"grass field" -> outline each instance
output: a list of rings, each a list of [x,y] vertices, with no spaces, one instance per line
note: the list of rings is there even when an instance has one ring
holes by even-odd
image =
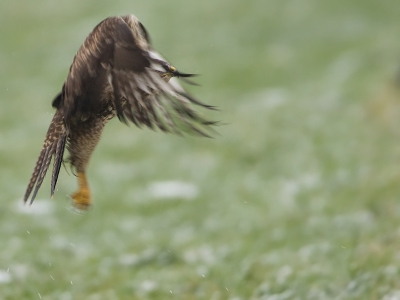
[[[394,1],[240,0],[171,1],[73,0],[63,2],[7,0],[0,2],[0,165],[1,208],[0,213],[0,299],[224,299],[237,300],[254,299],[273,300],[296,299],[400,299],[400,85],[395,78],[400,66],[399,5]],[[191,92],[204,102],[218,106],[221,112],[203,112],[228,124],[218,128],[216,139],[183,138],[125,126],[114,120],[110,122],[91,161],[89,179],[94,198],[93,208],[86,215],[72,211],[68,195],[76,190],[76,178],[62,169],[54,200],[49,200],[50,188],[48,177],[32,207],[22,205],[22,198],[53,113],[50,102],[62,85],[76,51],[92,28],[108,15],[134,13],[150,31],[155,48],[182,71],[202,74],[197,80],[201,87],[188,87]]]

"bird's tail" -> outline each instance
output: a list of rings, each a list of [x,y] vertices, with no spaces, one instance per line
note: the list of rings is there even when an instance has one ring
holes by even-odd
[[[24,198],[25,203],[28,199],[33,189],[33,194],[29,204],[33,202],[42,183],[50,164],[52,156],[54,155],[53,169],[51,183],[51,197],[53,196],[61,165],[63,161],[63,156],[67,138],[67,132],[64,123],[64,119],[62,114],[58,109],[53,118],[47,133],[43,146],[36,164],[28,186]]]

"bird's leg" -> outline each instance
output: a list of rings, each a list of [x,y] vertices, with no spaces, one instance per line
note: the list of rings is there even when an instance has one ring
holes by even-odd
[[[74,206],[79,209],[83,210],[87,210],[89,207],[91,203],[91,196],[89,187],[87,181],[86,176],[84,172],[79,172],[77,173],[79,190],[72,195],[72,198],[74,202]]]

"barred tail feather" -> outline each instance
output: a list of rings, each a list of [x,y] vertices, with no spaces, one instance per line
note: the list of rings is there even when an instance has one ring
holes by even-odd
[[[51,144],[49,148],[44,149],[45,151],[43,159],[41,160],[41,164],[40,169],[37,175],[35,173],[35,177],[37,177],[36,185],[31,199],[30,204],[32,204],[43,181],[48,169],[51,159],[53,153],[54,145],[55,144]]]
[[[36,183],[38,176],[40,172],[41,168],[46,152],[47,149],[43,148],[40,153],[39,157],[37,161],[33,172],[28,186],[24,197],[24,201],[25,203],[28,199]]]
[[[51,197],[53,197],[58,178],[59,173],[63,160],[63,156],[65,148],[67,137],[65,133],[58,141],[57,144],[54,159],[52,176],[51,185]]]
[[[31,196],[30,204],[33,202],[42,184],[50,164],[53,155],[54,155],[54,159],[51,186],[51,196],[53,196],[61,165],[67,137],[62,115],[58,110],[53,118],[47,133],[43,146],[36,164],[24,197],[24,202],[27,202],[33,190],[32,198]]]

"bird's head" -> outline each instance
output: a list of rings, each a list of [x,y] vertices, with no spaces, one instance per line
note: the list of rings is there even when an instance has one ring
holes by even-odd
[[[170,77],[190,77],[195,76],[195,74],[191,74],[183,73],[179,72],[175,67],[167,63],[163,64],[163,66],[164,70],[167,72],[163,73]]]
[[[173,77],[177,77],[180,78],[189,84],[194,85],[198,85],[186,78],[196,76],[196,74],[192,74],[184,73],[179,72],[175,67],[166,62],[164,62],[161,64],[165,71],[166,72],[162,72],[158,71],[163,79],[167,82]]]

